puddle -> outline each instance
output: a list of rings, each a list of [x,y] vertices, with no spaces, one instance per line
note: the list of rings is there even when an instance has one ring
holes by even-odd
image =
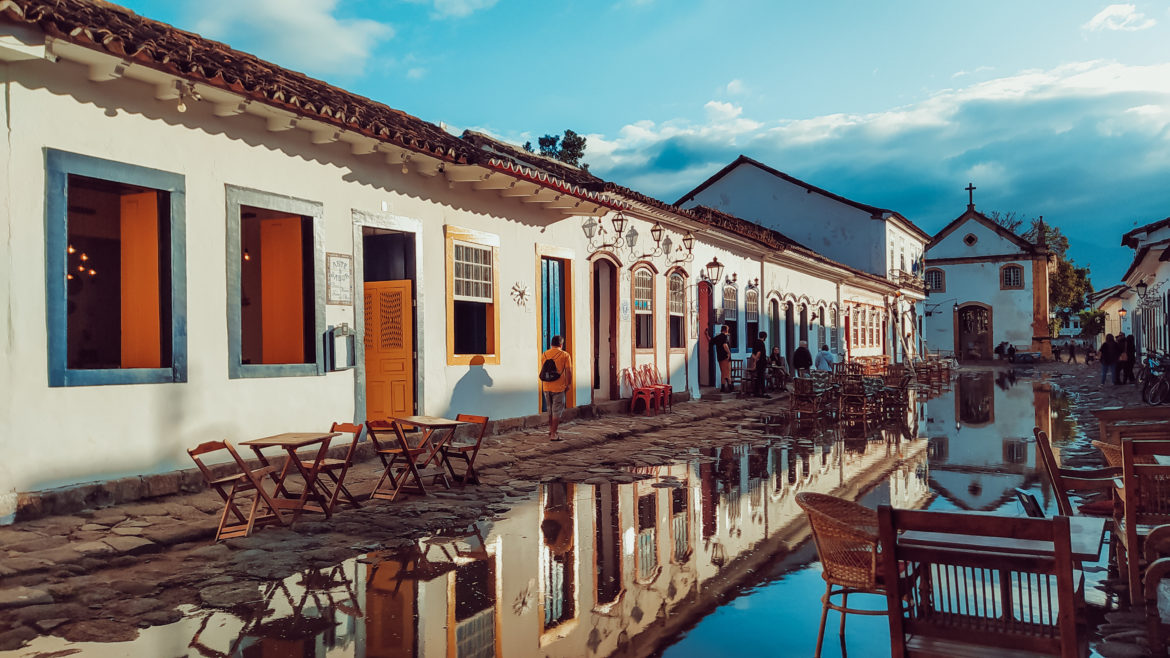
[[[222,608],[184,608],[181,621],[140,630],[134,642],[73,643],[46,636],[9,655],[35,656],[75,650],[79,655],[238,656],[446,656],[812,655],[824,587],[805,516],[794,500],[797,491],[815,491],[857,500],[868,506],[994,511],[1021,515],[1014,489],[1033,491],[1051,513],[1054,504],[1040,473],[1031,427],[1041,424],[1066,454],[1082,454],[1085,441],[1067,417],[1067,401],[1039,380],[996,378],[990,374],[960,377],[951,391],[912,392],[905,418],[864,430],[793,421],[786,415],[765,416],[727,425],[745,440],[742,444],[678,455],[676,464],[625,469],[620,476],[604,465],[586,469],[576,481],[539,482],[531,498],[490,519],[427,538],[266,583],[225,583],[231,594]],[[846,647],[856,655],[889,655],[886,618],[849,616]],[[844,653],[836,639],[834,612],[824,647],[826,657]]]

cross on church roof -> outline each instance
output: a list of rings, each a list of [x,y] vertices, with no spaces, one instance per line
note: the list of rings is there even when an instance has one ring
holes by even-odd
[[[968,187],[964,188],[969,194],[969,208],[972,209],[974,208],[973,197],[973,192],[976,188],[973,184],[969,182]]]

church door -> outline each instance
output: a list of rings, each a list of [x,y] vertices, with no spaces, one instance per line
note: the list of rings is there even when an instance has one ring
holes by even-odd
[[[992,356],[991,312],[988,308],[973,305],[960,308],[958,316],[956,355],[960,360],[990,360]]]

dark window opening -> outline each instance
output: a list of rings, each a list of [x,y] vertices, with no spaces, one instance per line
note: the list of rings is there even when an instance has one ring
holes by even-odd
[[[637,313],[635,319],[635,347],[638,349],[650,349],[654,347],[653,338],[653,315],[646,313]]]
[[[248,206],[241,206],[240,232],[241,236],[241,362],[245,364],[280,364],[311,363],[316,361],[314,279],[313,218]]]
[[[491,305],[479,302],[459,301],[453,301],[453,308],[454,315],[453,322],[454,349],[456,354],[489,354],[489,322]]]
[[[749,346],[754,344],[754,341],[758,338],[759,332],[759,322],[748,322],[744,324],[746,333],[745,340]]]
[[[171,367],[172,358],[170,227],[170,194],[157,190],[70,174],[67,185],[67,248],[66,259],[67,369],[107,369]]]
[[[729,328],[729,346],[732,351],[737,351],[739,347],[738,336],[739,336],[737,320],[725,320],[723,324]]]
[[[684,317],[679,315],[672,315],[670,318],[669,332],[670,330],[670,341],[669,346],[672,348],[685,348]]]

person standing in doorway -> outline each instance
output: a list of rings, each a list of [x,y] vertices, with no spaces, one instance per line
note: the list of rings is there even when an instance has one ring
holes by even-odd
[[[803,340],[799,342],[799,347],[793,352],[793,361],[792,365],[796,375],[806,377],[809,375],[809,371],[813,364],[812,356],[809,350],[807,341]]]
[[[721,380],[719,389],[723,392],[731,392],[732,389],[730,376],[731,368],[729,336],[729,327],[723,324],[720,334],[711,339],[711,343],[716,351],[716,357],[719,367]]]
[[[755,396],[767,398],[772,397],[766,394],[765,389],[766,376],[768,365],[766,341],[767,336],[766,332],[760,331],[758,337],[754,341],[752,347],[752,355],[755,359],[755,368],[754,375],[755,383],[754,390]]]
[[[561,441],[558,434],[559,416],[565,410],[567,394],[571,380],[571,357],[568,352],[562,349],[563,339],[560,335],[551,337],[550,348],[543,353],[541,359],[542,366],[540,376],[541,384],[545,406],[549,413],[549,441]]]
[[[1106,383],[1107,378],[1115,379],[1118,356],[1118,346],[1112,334],[1107,334],[1105,340],[1099,350],[1099,355],[1101,366],[1101,384]]]

